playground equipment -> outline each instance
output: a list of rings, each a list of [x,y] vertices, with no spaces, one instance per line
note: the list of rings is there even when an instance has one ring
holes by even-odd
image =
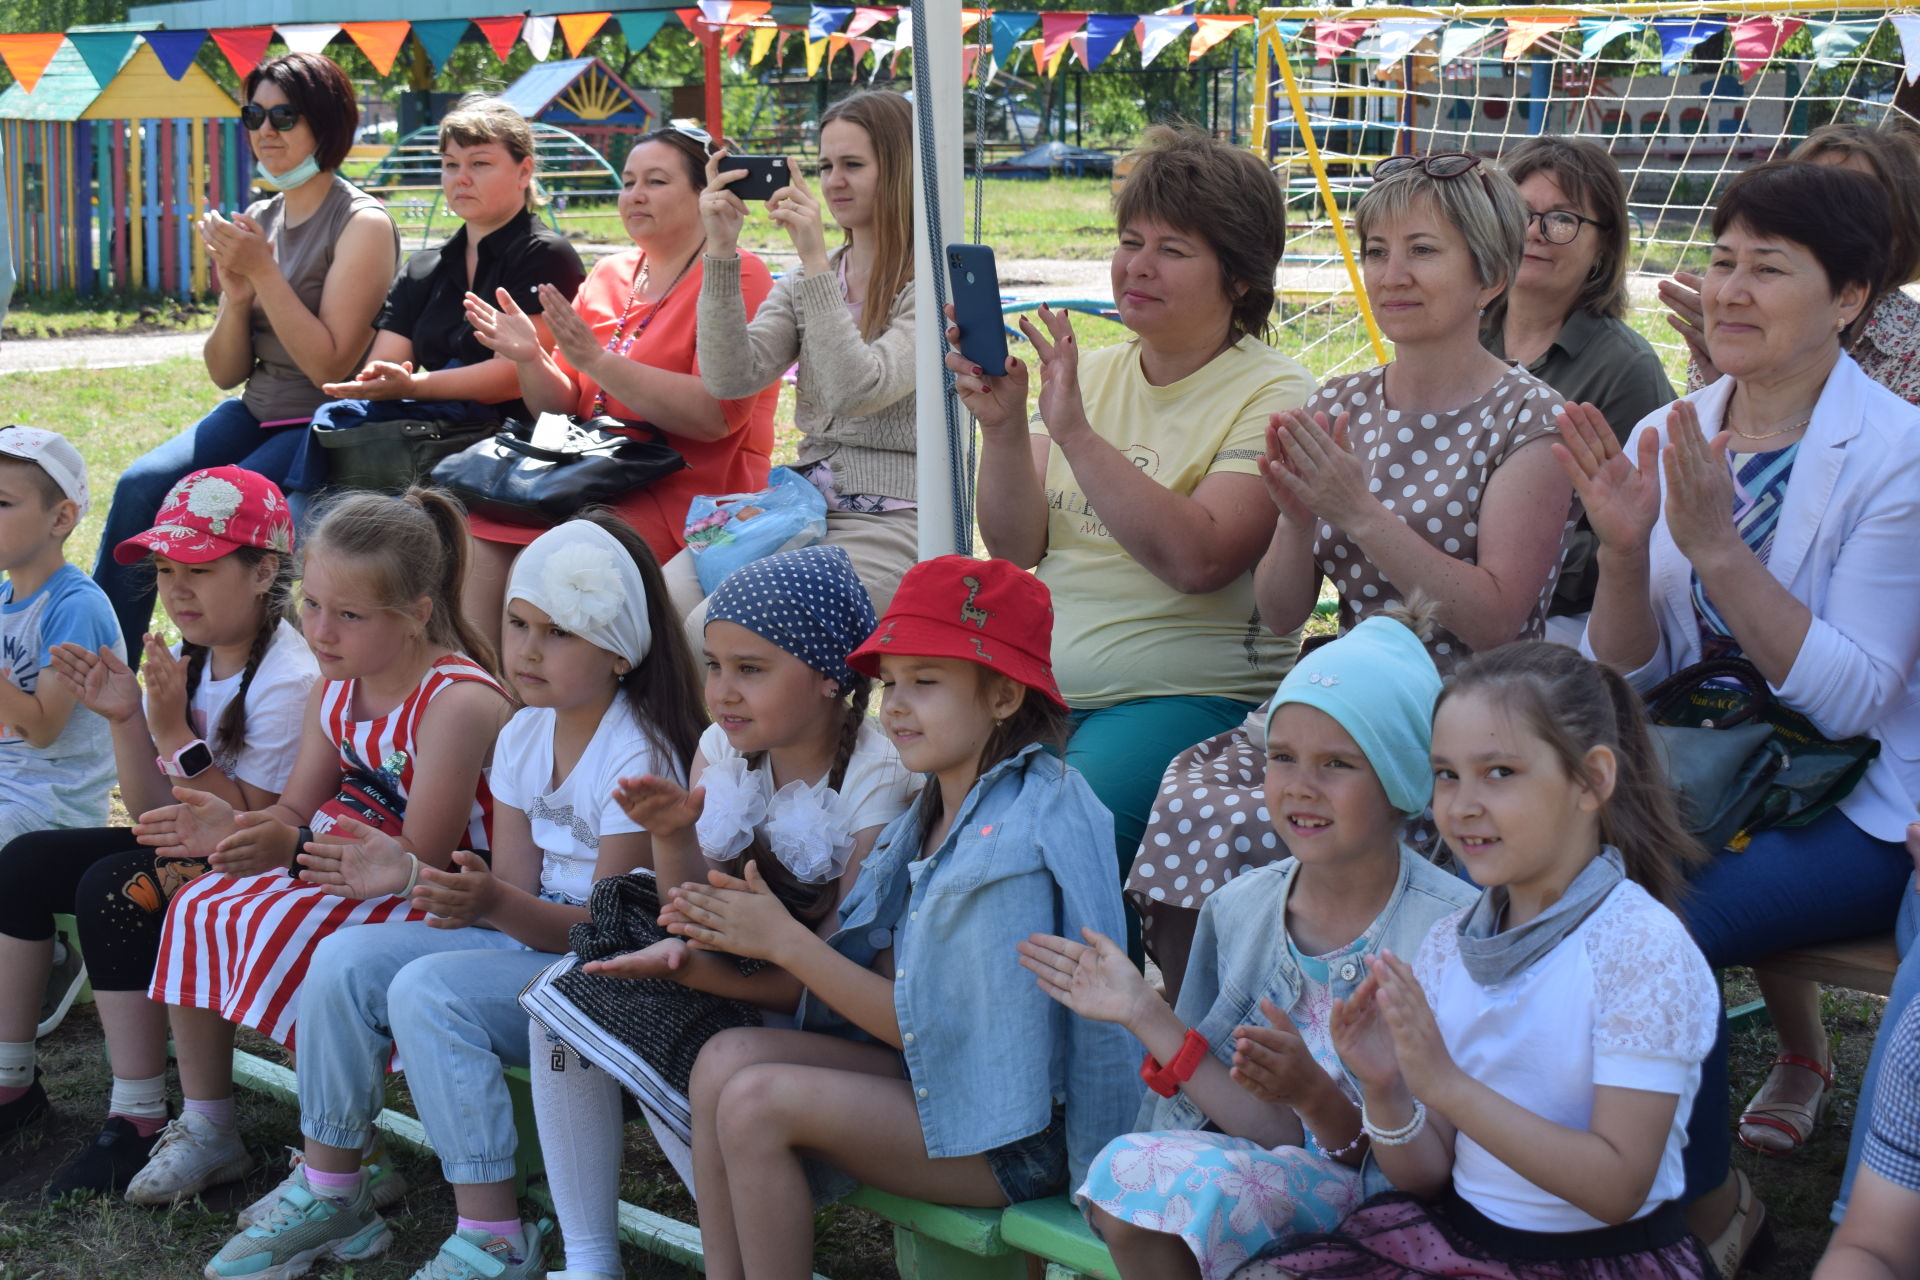
[[[109,293],[162,292],[184,298],[210,288],[209,265],[193,221],[204,206],[234,210],[248,203],[252,161],[235,101],[196,65],[176,81],[168,76],[135,24],[73,29],[76,34],[125,34],[127,46],[103,81],[73,43],[62,44],[30,94],[17,82],[0,95],[0,140],[13,212],[14,260],[21,292],[73,291],[82,296]]]

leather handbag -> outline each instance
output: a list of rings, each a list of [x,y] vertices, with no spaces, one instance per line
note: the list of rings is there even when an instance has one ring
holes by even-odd
[[[1757,669],[1743,658],[1716,658],[1690,665],[1647,692],[1644,698],[1666,775],[1677,793],[1685,825],[1709,852],[1744,848],[1753,835],[1772,826],[1806,826],[1846,798],[1880,751],[1879,741],[1864,735],[1833,741],[1822,735],[1807,717],[1780,704]]]
[[[498,422],[471,424],[416,419],[362,420],[341,425],[315,423],[310,429],[312,440],[326,451],[328,487],[400,493],[433,470],[440,461],[501,429]]]
[[[609,503],[689,464],[656,427],[604,417],[570,421],[563,439],[549,444],[534,444],[532,425],[511,420],[497,432],[440,461],[432,470],[433,482],[453,492],[474,513],[506,523],[546,528],[569,518],[583,507]]]

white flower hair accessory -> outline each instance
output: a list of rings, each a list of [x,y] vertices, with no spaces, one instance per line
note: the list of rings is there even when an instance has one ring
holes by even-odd
[[[612,534],[589,520],[569,520],[541,534],[515,562],[506,599],[519,599],[549,615],[554,624],[638,666],[652,647],[646,587],[632,555]]]
[[[715,861],[728,861],[736,857],[751,843],[756,828],[766,816],[767,797],[760,778],[754,775],[745,757],[733,756],[714,763],[703,772],[699,782],[705,793],[703,808],[696,825],[696,836],[704,856]]]
[[[225,535],[227,524],[239,511],[243,500],[242,491],[230,481],[216,476],[205,476],[192,483],[186,494],[186,507],[191,514],[209,521],[209,531],[216,535]]]
[[[796,780],[781,788],[773,797],[763,829],[774,855],[802,883],[821,883],[838,877],[848,863],[854,843],[840,795],[823,780],[811,785]]]
[[[552,607],[545,610],[558,625],[569,631],[581,633],[610,623],[622,605],[621,584],[614,558],[602,549],[577,542],[559,548],[548,558],[546,566],[547,585]]]

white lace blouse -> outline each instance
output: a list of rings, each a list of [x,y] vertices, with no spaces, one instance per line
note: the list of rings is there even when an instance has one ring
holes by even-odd
[[[1679,919],[1636,884],[1627,880],[1559,946],[1513,980],[1483,988],[1469,976],[1458,955],[1460,911],[1441,919],[1422,947],[1415,967],[1449,1051],[1468,1074],[1516,1103],[1556,1123],[1579,1129],[1589,1127],[1597,1085],[1675,1094],[1677,1103],[1656,1177],[1637,1218],[1681,1194],[1685,1183],[1681,1163],[1687,1117],[1716,1028],[1720,1000],[1713,974]],[[1460,1194],[1488,1217],[1511,1227],[1538,1232],[1582,1232],[1605,1224],[1524,1179],[1463,1133],[1456,1138],[1453,1181]]]

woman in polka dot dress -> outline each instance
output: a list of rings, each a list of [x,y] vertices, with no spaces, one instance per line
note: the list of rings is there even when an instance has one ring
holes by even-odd
[[[1475,651],[1542,633],[1571,516],[1571,488],[1549,453],[1559,396],[1534,376],[1485,352],[1478,343],[1477,315],[1506,289],[1523,255],[1528,210],[1511,180],[1471,156],[1389,160],[1357,208],[1367,290],[1382,332],[1396,344],[1394,362],[1323,383],[1302,409],[1273,416],[1262,473],[1281,516],[1255,576],[1259,613],[1266,626],[1282,634],[1306,620],[1326,579],[1338,593],[1341,632],[1416,589],[1435,603],[1437,622],[1430,648],[1443,673]],[[1126,890],[1147,921],[1148,944],[1175,994],[1204,898],[1241,871],[1286,854],[1260,801],[1262,710],[1246,724],[1188,749],[1169,766]]]

